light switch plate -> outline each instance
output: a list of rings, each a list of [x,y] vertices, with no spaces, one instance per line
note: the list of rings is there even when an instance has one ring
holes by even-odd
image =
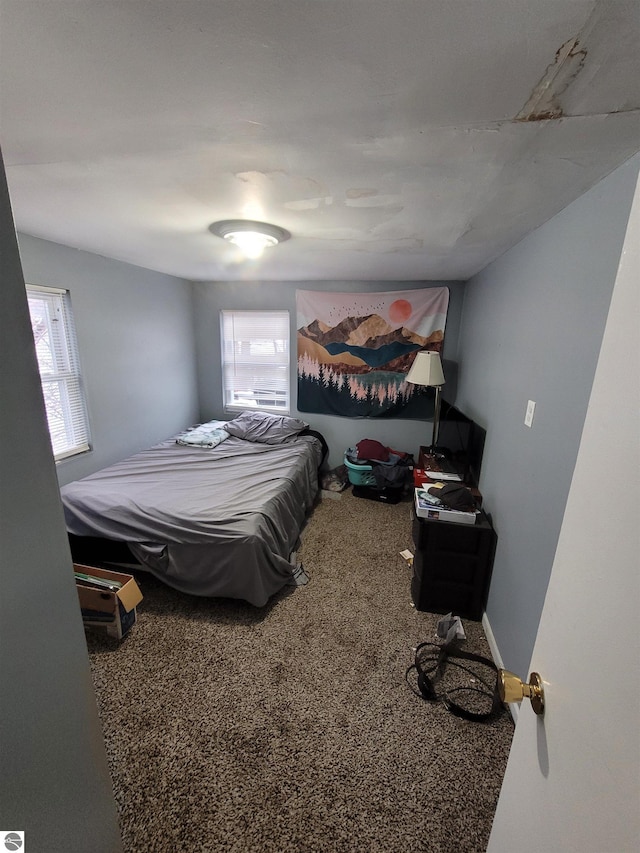
[[[532,427],[533,420],[536,404],[533,400],[529,400],[527,406],[524,422],[527,427]]]

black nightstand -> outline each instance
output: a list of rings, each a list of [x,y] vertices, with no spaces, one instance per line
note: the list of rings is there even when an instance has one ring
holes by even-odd
[[[418,518],[412,509],[412,533],[416,551],[414,558],[411,590],[414,603],[418,610],[442,613],[452,612],[456,615],[474,620],[481,620],[488,593],[497,539],[495,532],[485,513],[481,511],[474,525]]]

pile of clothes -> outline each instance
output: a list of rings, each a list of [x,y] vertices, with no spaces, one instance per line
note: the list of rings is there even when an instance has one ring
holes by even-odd
[[[363,439],[354,447],[348,449],[345,454],[348,461],[354,464],[366,465],[371,467],[371,473],[375,480],[376,488],[381,489],[391,488],[404,490],[408,486],[412,486],[412,473],[414,462],[412,454],[386,447],[381,442],[370,439]]]

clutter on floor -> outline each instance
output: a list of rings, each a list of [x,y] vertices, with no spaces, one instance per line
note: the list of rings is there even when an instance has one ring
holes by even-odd
[[[412,488],[414,459],[411,454],[384,446],[381,442],[371,439],[363,439],[353,447],[348,448],[344,456],[344,464],[355,496],[388,503],[397,503]]]

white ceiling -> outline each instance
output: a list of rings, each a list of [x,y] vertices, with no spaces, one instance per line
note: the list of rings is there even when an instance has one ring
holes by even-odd
[[[23,232],[193,280],[466,280],[640,149],[640,2],[577,0],[0,0],[0,137],[17,227]],[[214,220],[241,217],[266,220],[290,230],[292,238],[255,261],[241,261],[236,249],[207,231]]]

